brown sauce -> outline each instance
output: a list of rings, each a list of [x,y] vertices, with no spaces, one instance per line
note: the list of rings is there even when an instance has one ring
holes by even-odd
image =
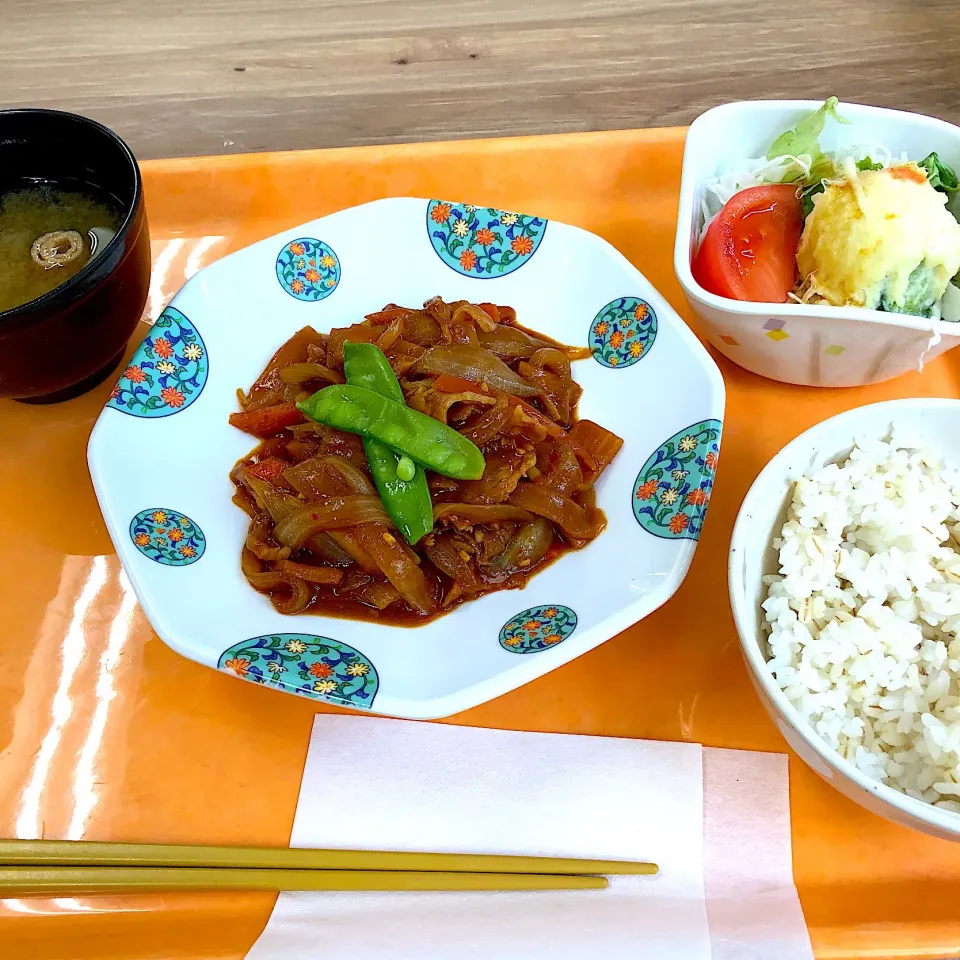
[[[255,449],[233,467],[234,502],[251,516],[251,531],[241,560],[245,575],[283,613],[309,613],[402,626],[423,625],[471,600],[497,590],[523,588],[531,578],[570,551],[581,548],[601,533],[607,522],[595,503],[594,485],[623,442],[600,426],[576,416],[581,390],[571,376],[569,360],[583,359],[590,351],[566,347],[516,323],[512,308],[490,305],[446,304],[435,298],[419,310],[389,305],[360,324],[323,335],[307,327],[281,346],[249,392],[241,393],[241,412],[230,416],[233,425],[263,437]],[[458,482],[426,471],[435,515],[434,529],[410,547],[390,524],[365,520],[356,525],[322,529],[299,549],[284,546],[274,535],[284,510],[317,520],[310,507],[333,503],[342,512],[343,498],[369,501],[374,488],[360,437],[299,420],[294,401],[326,386],[332,376],[342,381],[343,339],[381,344],[410,406],[475,439],[487,464],[480,480]],[[482,376],[519,377],[540,391],[522,400],[507,390],[445,373],[427,372],[430,349],[453,344],[491,352]],[[310,466],[308,490],[295,466]],[[495,516],[482,510],[495,507],[511,516]],[[312,582],[310,575],[339,582]],[[348,516],[340,512],[335,519],[343,525]]]

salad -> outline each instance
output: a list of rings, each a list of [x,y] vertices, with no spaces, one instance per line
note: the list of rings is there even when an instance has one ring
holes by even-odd
[[[702,224],[691,268],[696,281],[709,292],[736,300],[776,303],[794,301],[858,307],[960,322],[960,187],[956,173],[933,152],[918,161],[903,155],[895,157],[881,144],[865,144],[826,153],[819,144],[826,122],[848,123],[837,112],[838,101],[834,96],[774,141],[765,157],[749,159],[708,182],[701,202]]]

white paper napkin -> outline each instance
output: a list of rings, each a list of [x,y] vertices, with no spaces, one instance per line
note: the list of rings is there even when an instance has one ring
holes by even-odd
[[[290,846],[496,853],[652,860],[661,867],[657,877],[614,878],[608,890],[576,892],[395,894],[391,893],[283,893],[248,960],[326,958],[413,960],[511,960],[541,955],[561,960],[624,960],[647,956],[665,960],[706,960],[714,955],[704,887],[703,754],[700,745],[580,736],[537,734],[320,714],[315,720]],[[720,914],[725,941],[735,943],[737,919],[729,910]],[[718,764],[714,781],[729,788],[731,766]],[[721,894],[727,894],[729,884],[718,874]]]
[[[791,841],[787,759],[785,755],[705,748],[703,752],[704,794],[704,880],[714,960],[811,960],[812,951],[792,873]]]

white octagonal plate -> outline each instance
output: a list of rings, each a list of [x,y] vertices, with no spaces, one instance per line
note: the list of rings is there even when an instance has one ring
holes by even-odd
[[[397,198],[370,203],[304,224],[228,256],[194,275],[165,310],[121,377],[93,432],[87,457],[101,508],[124,568],[155,631],[171,648],[199,662],[265,686],[377,713],[414,718],[442,717],[492,699],[583,654],[652,612],[672,596],[686,574],[707,511],[719,449],[725,390],[719,371],[701,344],[649,282],[609,244],[587,231],[535,217],[444,201]],[[625,445],[598,485],[598,503],[608,518],[607,531],[581,551],[569,553],[531,579],[525,589],[490,593],[422,627],[405,628],[312,615],[284,617],[246,583],[238,564],[248,518],[231,501],[230,468],[252,447],[251,438],[228,425],[238,387],[248,388],[278,346],[307,323],[322,332],[353,323],[389,302],[417,306],[433,296],[514,306],[520,323],[569,344],[590,346],[594,358],[575,363],[572,372],[584,390],[578,413],[621,435]]]

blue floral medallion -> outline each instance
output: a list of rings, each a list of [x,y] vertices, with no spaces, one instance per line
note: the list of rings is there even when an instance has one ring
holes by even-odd
[[[588,343],[594,357],[600,364],[609,368],[619,369],[633,365],[648,353],[654,342],[657,332],[657,319],[653,308],[645,301],[636,297],[621,297],[610,302],[599,311],[591,323],[588,339]]]
[[[427,206],[427,228],[433,248],[444,263],[463,276],[485,279],[504,276],[518,269],[531,259],[542,241],[548,221],[532,216],[432,199]]]
[[[377,672],[371,661],[361,653],[347,644],[316,635],[293,633],[279,633],[261,636],[233,645],[220,656],[217,668],[247,680],[271,686],[306,697],[350,707],[368,709],[372,706],[379,684]]]
[[[577,615],[571,608],[561,605],[539,605],[520,612],[504,625],[500,632],[499,639],[500,645],[509,652],[519,654],[527,654],[539,652],[559,644],[572,634],[577,625]]]
[[[176,308],[168,306],[156,321],[136,352],[111,393],[106,406],[136,417],[157,418],[169,416],[186,409],[198,398],[207,381],[209,366],[205,345],[195,326]]]
[[[276,272],[279,283],[288,294],[301,301],[314,302],[325,299],[336,289],[341,277],[340,261],[330,246],[323,242],[312,238],[300,238],[285,245],[278,256],[276,264]]]
[[[634,515],[640,525],[651,534],[668,539],[698,539],[712,492],[718,459],[721,434],[721,421],[710,419],[695,424],[671,437],[647,460],[637,477],[633,490],[632,502]]]
[[[139,512],[131,521],[129,532],[131,539],[139,552],[150,559],[168,566],[184,566],[194,563],[202,557],[206,546],[205,536],[198,526],[189,518],[177,511],[165,508],[153,508]]]

